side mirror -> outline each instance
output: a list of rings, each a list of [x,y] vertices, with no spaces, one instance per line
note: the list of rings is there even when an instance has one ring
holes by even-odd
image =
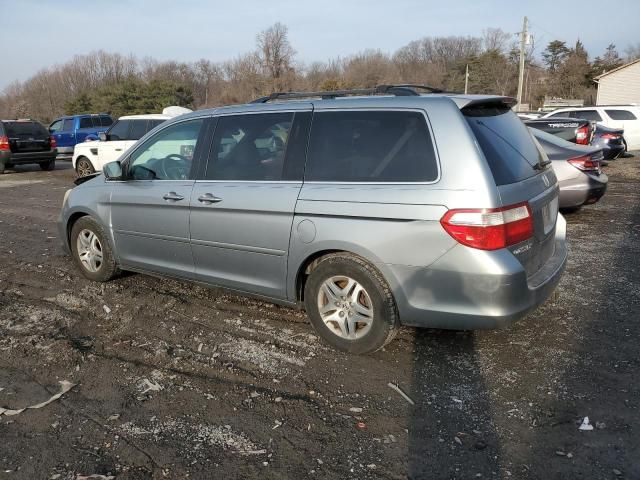
[[[98,137],[101,142],[103,142],[107,141],[107,134],[104,132],[99,132]]]
[[[114,161],[106,164],[103,168],[104,175],[107,180],[121,180],[123,176],[123,172],[122,165],[120,161]]]

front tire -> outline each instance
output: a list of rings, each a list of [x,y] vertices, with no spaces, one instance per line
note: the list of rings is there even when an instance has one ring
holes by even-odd
[[[74,261],[84,276],[91,280],[101,282],[105,282],[113,278],[120,273],[117,266],[109,243],[102,227],[92,217],[86,216],[76,221],[72,229],[70,239],[70,244]]]
[[[371,353],[383,347],[393,339],[399,327],[399,322],[396,305],[390,288],[378,270],[361,258],[347,253],[330,254],[323,258],[309,276],[305,284],[304,297],[305,308],[312,324],[319,336],[336,349],[356,354]]]
[[[95,173],[95,169],[92,163],[87,157],[82,156],[77,159],[76,166],[76,170],[78,177],[82,177],[90,175]]]

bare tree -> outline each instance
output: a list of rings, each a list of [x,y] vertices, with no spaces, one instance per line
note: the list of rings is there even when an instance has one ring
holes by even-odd
[[[265,74],[273,80],[273,86],[276,88],[284,86],[291,77],[295,52],[288,39],[288,29],[284,24],[277,22],[272,26],[258,34],[256,38],[258,50],[257,55],[263,70]]]

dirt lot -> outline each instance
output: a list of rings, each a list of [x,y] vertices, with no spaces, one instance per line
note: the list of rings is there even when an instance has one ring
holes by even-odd
[[[601,203],[569,216],[570,260],[557,299],[507,330],[472,333],[406,329],[383,351],[371,356],[355,357],[335,352],[318,341],[302,313],[179,282],[130,274],[104,285],[87,282],[59,251],[55,222],[62,199],[74,176],[67,162],[50,173],[25,166],[0,178],[0,407],[16,409],[42,402],[58,391],[62,379],[78,385],[52,404],[12,416],[0,415],[0,479],[76,479],[93,473],[123,479],[188,478],[447,478],[584,479],[640,478],[639,346],[640,338],[640,162],[638,156],[614,161],[607,169],[611,187]],[[387,384],[398,385],[415,402],[413,406]],[[589,416],[593,431],[578,430],[584,416]]]

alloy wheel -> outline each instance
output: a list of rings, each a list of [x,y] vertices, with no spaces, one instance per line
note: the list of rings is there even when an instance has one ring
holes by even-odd
[[[352,340],[361,338],[368,333],[373,322],[374,312],[371,298],[363,286],[355,280],[346,276],[333,276],[323,282],[318,293],[317,302],[318,311],[324,323],[332,333],[342,338]]]
[[[103,253],[102,246],[98,237],[95,233],[88,229],[82,229],[77,238],[77,253],[82,266],[90,272],[95,273],[99,270],[102,265],[103,259]]]

